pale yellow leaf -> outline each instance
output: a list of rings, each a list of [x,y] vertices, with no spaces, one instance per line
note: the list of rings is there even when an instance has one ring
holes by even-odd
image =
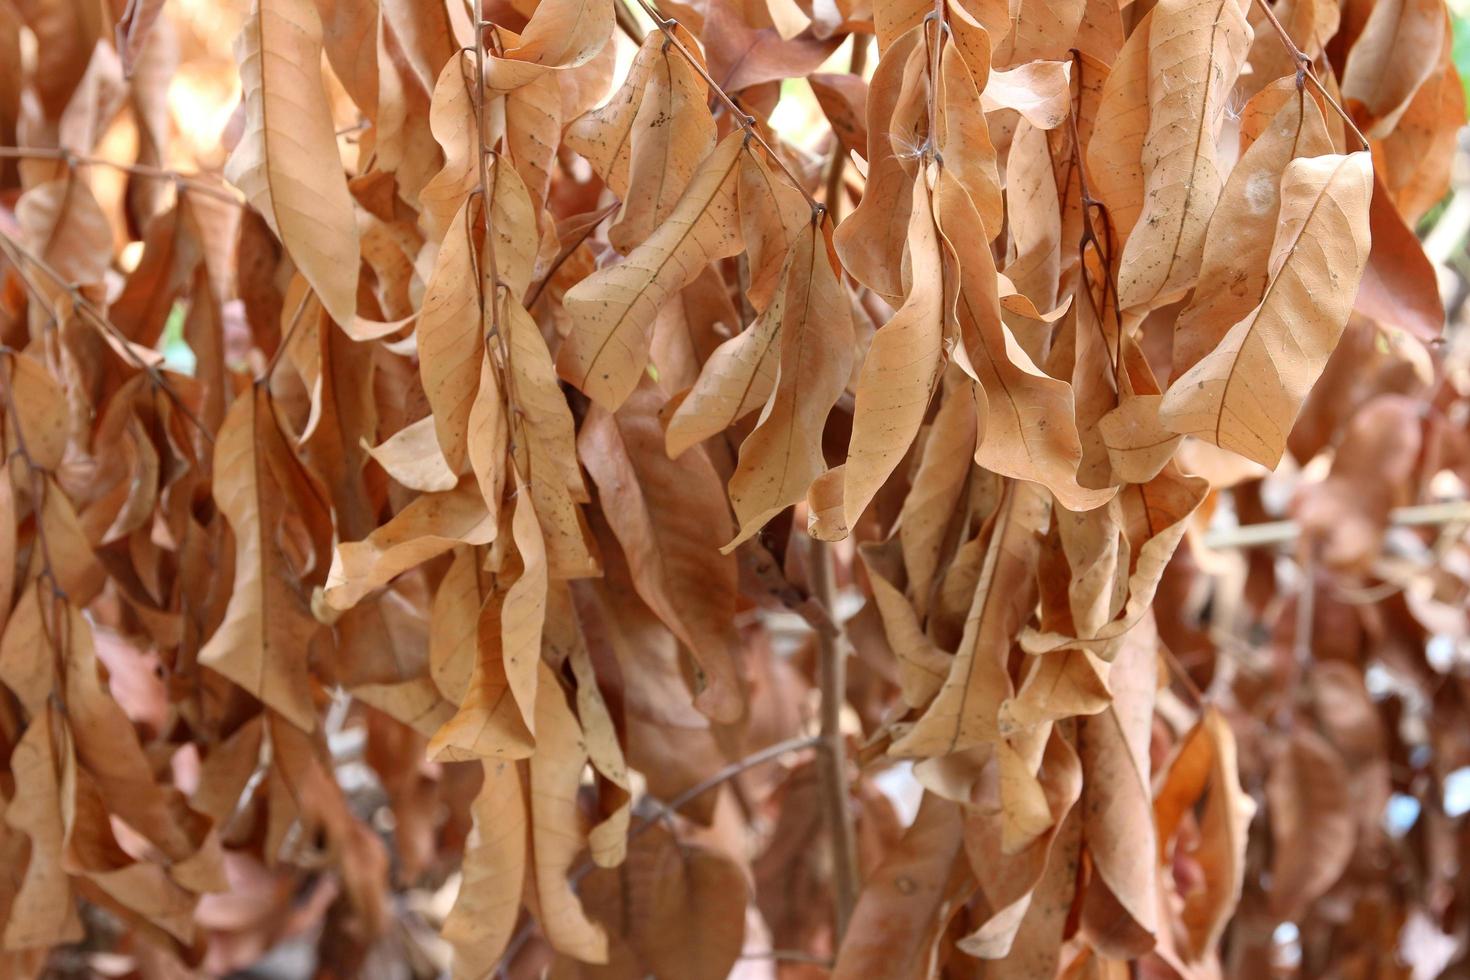
[[[401,429],[377,446],[365,447],[367,452],[397,482],[408,488],[428,492],[451,490],[458,482],[458,477],[449,467],[439,446],[432,416],[426,416]]]

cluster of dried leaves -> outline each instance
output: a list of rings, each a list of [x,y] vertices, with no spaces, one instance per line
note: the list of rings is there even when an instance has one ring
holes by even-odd
[[[1466,844],[1437,794],[1469,756],[1464,679],[1425,653],[1469,638],[1470,559],[1457,534],[1395,528],[1394,507],[1463,494],[1470,477],[1470,358],[1443,352],[1436,274],[1412,229],[1445,192],[1464,103],[1442,0],[663,0],[634,8],[616,0],[250,0],[248,9],[156,0],[0,0],[0,406],[7,471],[0,483],[0,908],[4,970],[169,978],[241,969],[294,943],[322,975],[460,976],[646,977],[1254,977],[1294,962],[1309,975],[1402,976],[1428,962],[1399,938],[1463,945]],[[1209,547],[1206,528],[1281,515],[1297,519],[1300,562]],[[830,125],[804,150],[770,125],[789,80],[806,79]],[[185,83],[202,64],[237,107],[210,161]],[[1382,820],[1391,793],[1419,800],[1427,816],[1407,836]]]

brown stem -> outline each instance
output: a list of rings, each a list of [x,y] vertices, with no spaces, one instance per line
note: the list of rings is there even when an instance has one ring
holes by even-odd
[[[789,752],[820,745],[822,736],[799,736],[774,744],[731,763],[658,807],[658,812],[651,816],[642,817],[630,828],[629,839],[635,839],[660,819],[678,811],[704,794],[753,767],[776,758]],[[581,873],[573,872],[571,878],[575,882],[589,872],[592,865],[587,865],[587,870],[578,869]]]
[[[1256,0],[1259,7],[1305,78],[1312,83],[1322,97],[1360,141],[1364,150],[1370,149],[1369,141],[1346,111],[1327,90],[1313,70],[1312,61],[1296,44],[1265,0]]]
[[[492,217],[495,187],[490,181],[490,150],[487,142],[488,126],[485,63],[486,52],[485,30],[494,30],[494,23],[477,18],[475,51],[477,80],[476,107],[477,151],[479,171],[479,189],[484,230],[484,248],[489,284],[490,331],[486,343],[493,337],[498,341],[503,365],[504,388],[512,419],[518,418],[511,345],[500,319],[500,283]],[[486,300],[486,276],[477,269],[478,298],[483,328]],[[472,236],[468,246],[472,257],[476,254]],[[494,166],[502,166],[500,159],[496,158]]]
[[[1082,234],[1078,244],[1079,276],[1082,282],[1082,293],[1093,313],[1104,349],[1111,352],[1116,405],[1122,390],[1122,312],[1118,305],[1115,279],[1112,267],[1110,216],[1106,206],[1091,196],[1084,164],[1078,122],[1084,85],[1083,80],[1084,63],[1079,48],[1070,50],[1078,92],[1070,107],[1069,118],[1072,166],[1077,177],[1081,208]],[[1094,296],[1090,274],[1087,267],[1087,249],[1090,245],[1097,255],[1103,276],[1103,286],[1101,300]],[[1116,342],[1109,343],[1104,310],[1110,308],[1114,316]],[[1099,237],[1091,215],[1096,207],[1104,223],[1104,237]]]
[[[820,745],[822,736],[801,736],[779,742],[730,763],[702,781],[677,795],[667,802],[658,804],[653,814],[639,816],[629,829],[628,840],[636,839],[659,821],[668,817],[701,796],[753,767],[774,759],[786,753]],[[507,945],[496,971],[498,976],[504,977],[519,951],[531,937],[532,923],[528,919],[518,930]],[[595,869],[595,864],[587,858],[569,873],[568,879],[573,888]]]
[[[842,141],[839,137],[828,164],[824,187],[824,204],[834,224],[838,221],[848,155]],[[868,35],[855,33],[850,35],[852,46],[849,62],[848,72],[861,78],[864,74],[869,43]]]
[[[488,100],[485,88],[485,30],[494,26],[488,22],[477,19],[475,48],[477,87],[476,100],[477,157],[482,213],[486,237],[485,248],[492,293],[490,314],[492,327],[498,329],[498,305],[497,298],[499,283],[491,220],[491,202],[493,191],[489,176],[489,150],[487,142],[488,116]],[[484,280],[480,277],[480,298],[482,324],[485,299],[483,286]],[[471,241],[471,254],[475,250]]]
[[[1193,707],[1197,709],[1201,708],[1205,702],[1205,696],[1178,658],[1167,644],[1159,641],[1158,648],[1168,668],[1174,675],[1186,692]]]
[[[693,54],[678,36],[675,30],[679,23],[673,18],[666,18],[647,0],[636,0],[637,3],[731,113],[750,138],[760,145],[783,173],[791,184],[801,193],[814,212],[825,211],[824,206],[815,199],[802,182],[790,169],[782,158],[760,133],[757,127],[755,118],[746,112],[711,76],[701,60]]]
[[[760,961],[790,962],[815,965],[830,969],[835,964],[830,957],[820,956],[798,950],[776,949],[741,954],[739,958],[743,960]]]
[[[605,208],[592,220],[570,241],[564,243],[558,255],[531,290],[525,304],[527,311],[531,310],[539,300],[555,275],[562,266],[591,235],[604,220],[619,209],[621,205],[616,202]]]
[[[3,396],[5,410],[10,419],[16,442],[15,452],[27,468],[31,483],[32,506],[35,512],[34,524],[42,563],[40,578],[48,581],[55,596],[64,598],[64,593],[55,574],[46,532],[46,523],[43,518],[46,484],[44,471],[35,461],[29,450],[14,396],[14,387],[10,361],[16,354],[13,350],[6,348],[0,352],[0,392]]]
[[[928,130],[926,145],[929,159],[937,161],[941,167],[943,162],[938,146],[939,134],[938,128],[939,90],[941,82],[941,63],[944,37],[948,30],[946,4],[945,0],[934,0],[933,10],[926,16],[924,32],[925,42],[928,52],[927,70],[929,75],[929,88],[926,105]],[[931,20],[934,25],[934,36],[931,44],[927,25]]]
[[[70,168],[81,166],[98,166],[112,168],[132,175],[153,179],[171,181],[192,191],[241,207],[244,202],[220,188],[193,178],[178,171],[110,160],[105,158],[78,155],[64,149],[0,146],[0,159],[26,159],[51,160],[64,163]]]
[[[1307,542],[1299,563],[1302,580],[1301,588],[1297,598],[1293,651],[1299,670],[1305,672],[1312,658],[1314,617],[1316,593],[1316,551],[1314,542]]]
[[[275,368],[286,349],[303,317],[308,301],[312,294],[306,291],[302,296],[295,309],[285,331],[260,376],[254,380],[258,383],[268,383]]]
[[[854,829],[847,786],[845,747],[840,727],[841,711],[845,699],[846,683],[845,653],[839,632],[818,631],[820,706],[820,735],[823,752],[820,772],[823,811],[830,838],[834,880],[836,945],[840,945],[855,908],[859,888]],[[828,613],[835,611],[835,593],[830,547],[825,541],[812,540],[809,567],[813,595]]]
[[[132,341],[114,324],[83,294],[81,290],[41,257],[4,232],[0,232],[0,249],[19,270],[27,262],[42,272],[67,293],[74,307],[97,328],[110,335],[117,341],[117,348],[135,369],[147,374],[154,386],[162,391],[184,418],[196,427],[207,443],[213,444],[214,436],[195,415],[155,366],[144,361],[132,349]],[[22,278],[32,290],[36,299],[49,302],[43,293],[39,292],[27,276]]]
[[[1288,543],[1296,540],[1301,534],[1301,527],[1295,521],[1273,521],[1217,529],[1204,536],[1203,545],[1211,550],[1248,549]],[[1470,523],[1470,501],[1456,500],[1429,504],[1399,507],[1391,510],[1387,523],[1394,527],[1432,527],[1451,526]]]
[[[614,3],[615,16],[617,25],[636,45],[641,46],[646,37],[632,12],[623,2]]]

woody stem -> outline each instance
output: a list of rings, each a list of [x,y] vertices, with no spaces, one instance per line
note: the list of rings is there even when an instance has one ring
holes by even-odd
[[[1296,44],[1265,0],[1256,0],[1258,5],[1291,56],[1298,65],[1298,69],[1307,80],[1311,82],[1323,99],[1343,121],[1361,143],[1362,149],[1368,150],[1370,145],[1369,141],[1346,111],[1328,91],[1313,70],[1312,61]]]
[[[678,25],[676,19],[663,17],[648,0],[637,0],[638,4],[686,61],[739,122],[750,138],[762,147],[788,180],[803,196],[813,212],[822,212],[826,210],[811,194],[800,179],[793,173],[783,159],[757,129],[755,117],[745,112],[742,108],[709,73],[703,63],[684,43],[678,36],[675,29]]]
[[[830,839],[834,883],[835,947],[840,946],[855,908],[859,888],[854,829],[847,782],[845,746],[840,727],[841,712],[846,690],[846,664],[840,628],[818,630],[820,704],[821,788],[822,805]],[[812,540],[809,567],[812,593],[836,623],[835,594],[831,548],[825,541]]]

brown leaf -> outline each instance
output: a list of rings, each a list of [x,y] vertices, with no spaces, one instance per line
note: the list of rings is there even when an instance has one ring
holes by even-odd
[[[912,287],[895,316],[876,333],[863,366],[856,392],[852,436],[848,449],[843,493],[845,525],[852,528],[909,448],[920,427],[942,369],[944,320],[944,286],[937,231],[930,196],[923,181],[915,181],[911,190],[906,258],[912,275]]]
[[[484,783],[473,805],[476,838],[467,848],[463,864],[463,877],[455,903],[445,920],[441,934],[454,948],[454,977],[459,978],[480,977],[494,968],[510,939],[519,914],[523,879],[526,873],[529,823],[525,790],[516,763],[502,760],[484,762]]]
[[[726,137],[703,162],[667,220],[620,264],[600,270],[568,291],[564,301],[575,323],[557,358],[560,375],[587,393],[603,409],[615,411],[635,389],[647,363],[650,328],[655,314],[667,299],[691,283],[708,262],[737,252],[741,245],[735,200],[737,167],[744,140],[738,132]]]
[[[1160,410],[1164,424],[1174,431],[1195,436],[1273,468],[1284,454],[1286,438],[1308,390],[1322,371],[1343,330],[1368,253],[1368,214],[1372,185],[1371,163],[1365,152],[1345,156],[1331,155],[1299,159],[1288,165],[1281,184],[1281,217],[1271,255],[1271,277],[1259,305],[1231,328],[1219,346],[1169,386]]]
[[[866,119],[866,105],[868,97],[868,84],[863,78],[849,74],[816,73],[805,76],[819,104],[846,152],[854,153],[865,160],[869,143]]]
[[[615,415],[595,408],[584,424],[578,439],[578,454],[596,483],[609,522],[627,558],[637,593],[693,655],[701,673],[696,704],[714,720],[730,721],[740,714],[742,699],[732,659],[737,641],[733,628],[738,572],[735,556],[719,553],[734,531],[715,470],[704,452],[691,448],[674,461],[667,457],[657,415],[661,397],[646,381]]]
[[[1440,337],[1445,325],[1445,316],[1436,272],[1417,236],[1396,207],[1380,176],[1376,172],[1369,214],[1370,252],[1354,307],[1355,311],[1385,326],[1400,329],[1421,341],[1432,342]]]
[[[1148,93],[1149,123],[1141,148],[1144,198],[1142,208],[1120,258],[1116,298],[1124,308],[1143,306],[1184,292],[1198,276],[1206,229],[1223,183],[1217,168],[1215,143],[1231,89],[1243,66],[1251,35],[1240,0],[1162,0],[1154,9],[1148,31],[1149,63]]]
[[[1299,728],[1291,734],[1266,783],[1273,850],[1271,900],[1272,913],[1284,920],[1295,920],[1339,879],[1353,854],[1356,832],[1347,770],[1336,748],[1312,730]]]
[[[1380,138],[1390,133],[1419,89],[1435,70],[1435,63],[1424,56],[1407,58],[1401,54],[1405,49],[1421,53],[1438,52],[1449,29],[1448,15],[1442,4],[1420,0],[1392,0],[1375,4],[1348,54],[1342,77],[1342,95],[1360,111],[1360,122],[1370,137]]]
[[[1195,961],[1214,951],[1240,898],[1245,860],[1246,834],[1257,806],[1240,787],[1235,738],[1225,717],[1211,705],[1181,743],[1155,791],[1154,812],[1161,858],[1167,867],[1175,853],[1176,837],[1186,812],[1202,807],[1198,845],[1189,856],[1200,866],[1203,877],[1197,888],[1182,897],[1182,908],[1178,915],[1185,932],[1181,945],[1188,958]]]
[[[1316,102],[1286,78],[1260,92],[1246,108],[1270,119],[1268,123],[1232,169],[1206,232],[1199,284],[1175,324],[1173,370],[1177,378],[1220,344],[1229,329],[1259,303],[1269,279],[1269,262],[1281,204],[1281,177],[1292,160],[1331,152],[1331,142]]]
[[[305,732],[317,724],[308,671],[309,648],[318,630],[302,580],[318,560],[313,537],[327,516],[319,488],[297,460],[278,424],[271,395],[263,386],[256,386],[232,405],[215,445],[215,499],[235,537],[234,589],[224,620],[199,653],[199,662],[216,670],[276,710]]]
[[[840,35],[820,39],[807,34],[785,40],[774,27],[753,28],[738,16],[726,0],[709,0],[703,34],[709,56],[709,69],[716,82],[727,92],[736,92],[768,82],[806,75],[820,66],[844,40]]]
[[[1121,244],[1129,237],[1143,207],[1145,176],[1142,158],[1143,146],[1150,128],[1150,42],[1153,13],[1151,9],[1129,35],[1103,84],[1096,117],[1108,121],[1106,126],[1096,127],[1086,151],[1087,176],[1093,196],[1106,206],[1114,240]]]
[[[960,857],[963,843],[962,822],[958,805],[925,793],[914,822],[901,841],[866,882],[833,970],[834,980],[881,977],[914,978],[931,976],[936,944],[947,916],[946,907],[960,901],[975,885]]]
[[[1107,680],[1114,700],[1106,710],[1080,722],[1078,744],[1085,780],[1082,808],[1084,837],[1096,877],[1089,887],[1081,909],[1084,926],[1098,951],[1120,959],[1136,957],[1152,948],[1157,925],[1156,870],[1139,856],[1156,850],[1152,816],[1152,777],[1150,755],[1155,689],[1158,683],[1157,632],[1148,618],[1132,628],[1113,664]]]
[[[497,589],[484,601],[478,617],[476,655],[457,714],[438,729],[428,748],[430,758],[452,760],[493,758],[512,759],[528,757],[534,748],[536,671],[541,655],[543,622],[546,614],[547,588],[545,549],[529,494],[520,492],[511,521],[517,564],[505,563],[497,572]]]
[[[826,468],[821,439],[829,412],[844,390],[851,371],[852,326],[848,301],[833,264],[824,231],[814,219],[796,235],[786,262],[782,295],[766,312],[780,319],[775,329],[780,341],[775,387],[756,427],[741,445],[738,465],[729,482],[729,497],[740,527],[724,551],[750,537],[781,510],[804,499],[811,484]]]
[[[540,905],[542,927],[554,949],[585,962],[599,963],[608,961],[607,934],[602,926],[589,920],[567,877],[586,840],[579,821],[576,795],[587,756],[583,735],[554,674],[544,663],[540,663],[535,707],[537,750],[530,763],[530,795],[534,876]]]
[[[4,820],[9,827],[31,838],[30,858],[3,935],[5,949],[11,950],[53,946],[82,939],[83,933],[68,876],[64,870],[62,850],[65,831],[61,794],[61,755],[71,751],[60,720],[49,705],[33,717],[11,757],[10,766],[16,780],[16,797],[5,807]]]
[[[996,515],[990,541],[958,650],[945,682],[924,714],[889,750],[893,755],[941,756],[995,741],[999,735],[999,711],[1002,703],[1013,691],[1006,665],[1015,639],[1035,604],[1034,569],[1040,546],[1039,535],[1047,517],[1048,505],[1042,493],[1033,486],[1017,482],[1009,487],[1006,499]]]
[[[902,140],[894,141],[889,132],[905,134],[915,130],[922,107],[920,75],[924,57],[919,29],[913,28],[900,36],[881,60],[870,81],[867,104],[868,162],[867,180],[861,202],[837,227],[833,241],[842,265],[849,274],[895,306],[901,303],[907,291],[903,278],[903,257],[912,224],[912,202],[916,193],[915,164]]]
[[[1381,395],[1369,401],[1354,413],[1335,456],[1331,473],[1320,483],[1301,486],[1291,509],[1305,540],[1330,568],[1368,571],[1381,552],[1393,507],[1407,504],[1422,452],[1424,419],[1421,404],[1403,396]]]
[[[614,27],[613,11],[608,4],[585,0],[544,0],[538,3],[517,44],[505,50],[505,58],[548,67],[571,68],[587,63],[600,51],[610,38]]]
[[[745,936],[745,914],[748,886],[740,867],[718,852],[679,841],[661,827],[655,826],[631,842],[624,877],[629,894],[629,912],[633,925],[630,942],[655,976],[716,979],[728,976],[739,955]]]
[[[356,314],[359,250],[356,221],[338,153],[330,109],[319,69],[322,51],[322,27],[315,5],[276,0],[255,0],[235,45],[245,97],[245,132],[226,165],[226,174],[268,223],[302,271],[335,321],[349,324]]]
[[[634,58],[622,85],[607,104],[589,112],[571,122],[564,136],[564,144],[589,160],[595,171],[620,199],[625,198],[628,191],[631,161],[631,136],[634,123],[655,64],[666,58],[661,32],[649,32]]]
[[[87,284],[99,283],[109,264],[112,251],[112,236],[107,218],[89,185],[77,169],[71,169],[64,177],[35,186],[26,191],[15,205],[16,218],[31,249],[69,282]]]
[[[993,258],[984,243],[979,217],[967,194],[942,172],[937,187],[943,240],[957,268],[955,313],[959,323],[961,366],[976,382],[974,394],[980,439],[974,460],[997,473],[1046,485],[1064,507],[1081,512],[1101,505],[1112,496],[1114,491],[1083,488],[1076,479],[1082,451],[1075,424],[1072,391],[1068,384],[1049,377],[1036,366],[1001,319]]]
[[[608,240],[618,251],[626,253],[642,243],[669,218],[697,170],[716,144],[716,124],[707,106],[709,95],[705,82],[676,50],[666,44],[652,61],[628,132],[628,174],[626,190],[620,191],[622,207],[616,220],[608,227]]]

